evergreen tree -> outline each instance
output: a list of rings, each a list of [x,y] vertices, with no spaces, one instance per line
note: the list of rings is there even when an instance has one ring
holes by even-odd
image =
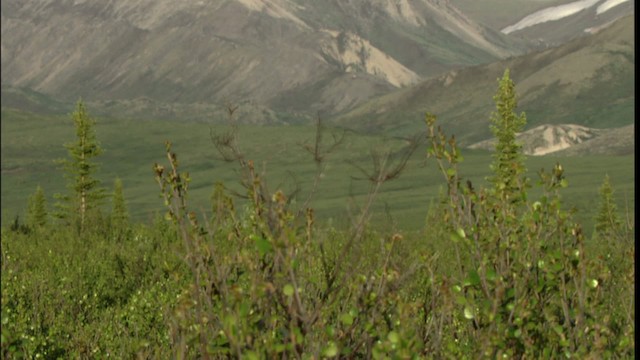
[[[32,228],[41,228],[45,226],[47,221],[46,198],[43,189],[39,186],[37,186],[36,192],[28,198],[27,221],[27,225]]]
[[[523,112],[519,116],[515,114],[517,103],[514,84],[510,77],[509,69],[506,69],[502,78],[498,80],[499,84],[497,92],[494,98],[497,110],[491,114],[491,130],[496,137],[496,144],[493,163],[491,168],[494,172],[493,184],[497,195],[501,198],[516,201],[518,193],[524,194],[523,190],[526,185],[524,176],[526,172],[521,146],[516,140],[516,134],[522,131],[526,123],[526,117]]]
[[[605,236],[613,235],[620,226],[620,222],[618,218],[616,206],[613,200],[613,191],[608,174],[606,175],[603,183],[599,190],[600,194],[600,208],[595,220],[595,230],[598,235]]]
[[[105,196],[104,189],[100,187],[100,181],[94,177],[98,165],[92,160],[103,152],[97,141],[94,130],[95,121],[89,116],[81,99],[77,104],[72,116],[76,131],[76,141],[64,145],[68,152],[69,158],[60,161],[66,172],[70,194],[63,196],[56,196],[63,201],[57,206],[62,209],[57,215],[72,223],[77,222],[80,230],[83,230],[89,211],[99,206],[101,201]]]
[[[127,225],[129,220],[129,216],[123,192],[123,186],[122,182],[120,178],[116,178],[114,182],[114,191],[112,197],[112,208],[111,217],[112,227],[119,229],[124,229]]]

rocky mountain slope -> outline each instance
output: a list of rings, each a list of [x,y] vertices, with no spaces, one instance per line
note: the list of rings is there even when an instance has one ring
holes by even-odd
[[[596,129],[573,124],[561,124],[557,125],[542,125],[523,132],[517,135],[517,141],[522,145],[523,153],[527,155],[536,156],[548,155],[573,156],[604,155],[630,155],[634,153],[634,124],[610,129]],[[495,139],[489,139],[467,146],[471,149],[481,149],[493,151],[495,147]]]
[[[559,151],[553,154],[563,156],[578,156],[601,155],[631,155],[635,153],[635,123],[629,125],[612,129],[601,130],[599,135],[575,145]]]
[[[492,61],[523,52],[527,47],[497,31],[487,28],[472,20],[447,1],[431,0],[357,0],[345,1],[281,0],[122,0],[100,1],[66,0],[6,0],[1,3],[2,40],[1,44],[2,88],[24,88],[48,95],[58,100],[70,102],[82,97],[89,101],[111,104],[113,109],[135,108],[152,112],[168,104],[205,104],[207,108],[229,101],[244,104],[254,110],[246,112],[258,120],[273,112],[308,115],[320,111],[334,113],[349,109],[375,96],[387,93],[450,69]],[[178,115],[174,108],[169,114]]]
[[[404,134],[424,130],[423,118],[426,111],[436,114],[447,132],[455,134],[461,145],[469,145],[492,137],[487,125],[494,106],[492,97],[496,90],[497,81],[507,67],[511,69],[511,76],[516,85],[520,110],[527,114],[528,129],[545,124],[573,124],[594,128],[614,128],[634,123],[635,91],[634,18],[630,16],[621,19],[593,35],[578,38],[562,46],[490,64],[451,71],[447,74],[424,81],[416,85],[370,101],[337,118],[336,122],[344,126],[373,131],[383,131],[387,133]]]

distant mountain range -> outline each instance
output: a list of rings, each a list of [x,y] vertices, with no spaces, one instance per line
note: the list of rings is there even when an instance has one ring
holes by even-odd
[[[384,94],[447,70],[491,61],[524,52],[527,48],[522,43],[471,20],[447,1],[429,0],[408,1],[384,0],[317,1],[313,0],[118,0],[110,1],[46,0],[6,0],[1,3],[2,33],[2,85],[34,90],[67,102],[82,97],[89,101],[116,101],[134,108],[142,103],[157,104],[222,104],[226,101],[239,102],[280,112],[312,114],[319,110],[332,113],[348,109],[376,95]]]
[[[2,106],[43,113],[68,113],[76,99],[83,98],[97,116],[208,121],[226,121],[225,105],[239,104],[238,120],[248,123],[283,123],[306,122],[319,115],[332,120],[336,125],[398,135],[423,129],[420,120],[428,110],[439,115],[446,129],[455,133],[464,146],[490,138],[487,122],[497,79],[509,66],[520,96],[520,109],[528,114],[529,128],[547,124],[573,124],[594,128],[612,128],[633,123],[635,69],[633,19],[634,2],[622,0],[414,0],[180,0],[118,0],[106,1],[60,0],[8,0],[0,3],[1,20]]]
[[[215,0],[124,0],[102,1],[60,0],[5,0],[0,5],[3,37],[1,42],[3,107],[30,103],[24,99],[17,101],[15,95],[36,92],[52,97],[52,102],[71,103],[81,97],[92,104],[98,113],[119,116],[201,119],[221,118],[225,102],[240,103],[244,122],[284,122],[309,120],[319,112],[329,115],[345,112],[375,97],[393,92],[450,70],[486,63],[526,53],[542,44],[537,32],[559,22],[550,21],[505,34],[504,24],[517,24],[521,18],[570,1],[552,0],[532,3],[524,0],[486,0],[482,7],[468,0]],[[633,8],[633,2],[623,1],[613,7],[610,0],[588,0],[594,3],[590,8],[568,17],[572,25],[560,32],[563,40],[582,34],[587,27],[595,28]],[[596,16],[586,16],[587,12],[597,12]]]

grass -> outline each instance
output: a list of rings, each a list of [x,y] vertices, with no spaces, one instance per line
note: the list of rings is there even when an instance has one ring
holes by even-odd
[[[129,211],[135,220],[149,222],[163,208],[151,166],[156,162],[165,164],[164,141],[171,140],[183,171],[188,171],[191,176],[189,199],[193,210],[208,211],[214,184],[221,181],[229,188],[242,192],[236,165],[219,159],[210,138],[210,131],[227,131],[226,126],[192,122],[144,121],[99,118],[96,127],[97,136],[105,152],[100,158],[101,166],[98,176],[108,191],[112,191],[114,178],[122,178]],[[73,128],[69,118],[62,116],[49,117],[2,109],[2,221],[12,221],[17,214],[23,219],[28,196],[41,184],[52,208],[54,193],[65,193],[65,178],[53,160],[67,156],[62,144],[73,140]],[[238,140],[248,159],[254,160],[257,169],[264,170],[267,183],[271,191],[281,189],[290,194],[298,187],[302,190],[294,201],[297,205],[303,204],[317,170],[309,155],[302,147],[303,142],[312,143],[315,129],[311,126],[240,126]],[[356,179],[362,175],[353,164],[371,169],[370,149],[396,149],[402,145],[401,140],[348,132],[341,147],[329,156],[318,191],[312,204],[321,221],[345,226],[351,212],[362,202],[369,188],[367,181]],[[596,208],[598,189],[606,173],[611,177],[619,210],[634,209],[634,181],[633,156],[561,157],[528,157],[526,164],[535,183],[539,168],[550,169],[556,161],[564,165],[570,185],[563,194],[568,206],[576,206],[578,218],[589,232]],[[426,142],[415,152],[401,178],[384,185],[374,209],[375,223],[407,230],[421,230],[429,206],[442,190],[444,182],[433,161],[426,160]],[[490,153],[481,151],[464,151],[465,160],[461,165],[461,174],[478,186],[489,175]],[[534,188],[531,196],[537,196]]]

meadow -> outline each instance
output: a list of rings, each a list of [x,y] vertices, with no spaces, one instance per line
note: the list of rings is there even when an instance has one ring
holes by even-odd
[[[629,358],[635,356],[634,257],[633,157],[521,157],[513,141],[519,126],[507,105],[495,121],[501,152],[459,151],[454,139],[435,126],[436,116],[426,115],[425,132],[405,138],[356,133],[326,126],[320,133],[312,126],[231,126],[205,123],[100,119],[94,129],[104,153],[94,158],[92,131],[78,130],[68,168],[63,171],[53,161],[67,157],[62,143],[74,143],[73,124],[66,117],[43,116],[2,109],[1,358],[89,359],[118,358],[170,359],[269,358],[464,359],[487,358]],[[94,177],[107,188],[121,178],[125,196],[117,190],[100,208],[83,207],[96,203]],[[60,220],[49,217],[54,192],[71,195]],[[502,103],[512,104],[513,89],[506,71],[499,92]],[[84,114],[79,103],[74,117],[77,130],[86,125]],[[34,194],[37,185],[44,189],[49,207]],[[96,172],[85,162],[88,157],[102,166]],[[603,183],[607,175],[611,180],[616,198]],[[75,186],[65,190],[64,184],[72,179]]]
[[[158,211],[163,212],[162,203],[153,176],[152,167],[154,163],[162,161],[165,141],[171,141],[183,171],[188,171],[192,178],[189,201],[197,211],[209,211],[210,198],[215,184],[221,181],[226,187],[241,192],[237,163],[223,161],[215,149],[211,135],[229,132],[229,126],[215,123],[98,118],[96,128],[97,138],[105,152],[101,155],[97,177],[108,191],[112,191],[114,178],[119,177],[124,183],[124,194],[134,220],[149,223]],[[2,109],[2,220],[4,225],[19,215],[23,220],[28,198],[40,184],[51,206],[54,202],[53,194],[66,192],[64,173],[54,161],[68,156],[63,144],[73,140],[74,130],[69,116],[47,116]],[[316,129],[313,125],[270,126],[240,125],[238,131],[240,147],[265,175],[270,191],[281,190],[288,194],[299,188],[295,202],[302,204],[312,186],[317,170],[311,155],[303,146],[313,144]],[[399,149],[406,142],[398,137],[388,138],[375,134],[365,135],[342,129],[326,127],[325,140],[330,140],[333,134],[345,137],[342,143],[329,155],[312,204],[320,220],[338,225],[349,213],[349,204],[360,204],[369,188],[358,167],[368,169],[372,167],[371,150],[382,153]],[[555,163],[563,164],[570,186],[562,196],[566,204],[577,209],[576,217],[590,233],[595,212],[594,202],[605,175],[609,175],[615,190],[614,198],[619,209],[628,211],[633,218],[634,200],[634,156],[587,156],[559,157],[551,155],[527,158],[528,177],[535,183],[539,180],[537,173],[542,168],[549,170]],[[443,187],[442,180],[434,161],[426,159],[426,141],[414,153],[401,177],[383,186],[375,210],[384,226],[395,224],[404,230],[421,230],[430,204],[436,200]],[[464,160],[461,176],[480,186],[490,173],[491,152],[476,150],[463,150]]]

